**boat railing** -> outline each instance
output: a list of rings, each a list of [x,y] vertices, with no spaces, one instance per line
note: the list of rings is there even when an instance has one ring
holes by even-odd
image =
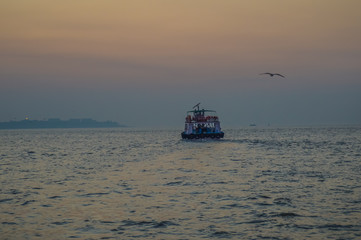
[[[202,122],[215,122],[219,121],[219,118],[216,116],[196,116],[190,117],[192,116],[188,115],[185,120],[186,120],[187,123]]]

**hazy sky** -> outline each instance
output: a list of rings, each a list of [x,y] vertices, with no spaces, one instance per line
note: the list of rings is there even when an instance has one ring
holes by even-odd
[[[279,125],[346,124],[361,124],[361,0],[142,0],[0,0],[0,121],[21,120],[27,115],[32,119],[63,118],[93,118],[97,120],[111,120],[134,126],[178,126],[182,129],[186,111],[200,101],[205,108],[216,109],[223,123],[223,127],[246,126],[251,123]],[[261,72],[278,72],[284,74],[286,78],[263,76]]]

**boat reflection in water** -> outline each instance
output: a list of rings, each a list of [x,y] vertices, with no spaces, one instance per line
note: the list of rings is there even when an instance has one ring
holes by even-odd
[[[185,121],[185,128],[181,135],[183,139],[199,139],[206,138],[219,139],[224,137],[224,132],[221,131],[220,122],[215,110],[207,110],[199,108],[200,102],[198,104],[194,106],[192,111],[188,111]]]

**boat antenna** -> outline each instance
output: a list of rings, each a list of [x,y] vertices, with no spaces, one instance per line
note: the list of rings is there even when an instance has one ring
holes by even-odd
[[[199,107],[200,103],[196,104],[193,108],[193,109],[197,108],[197,111],[199,111]]]

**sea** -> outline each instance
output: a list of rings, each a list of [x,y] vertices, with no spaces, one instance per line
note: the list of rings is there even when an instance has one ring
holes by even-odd
[[[361,239],[361,126],[316,127],[252,127],[224,129],[225,138],[218,140],[181,140],[181,129],[147,129],[125,128],[91,129],[48,129],[0,130],[0,239]]]

